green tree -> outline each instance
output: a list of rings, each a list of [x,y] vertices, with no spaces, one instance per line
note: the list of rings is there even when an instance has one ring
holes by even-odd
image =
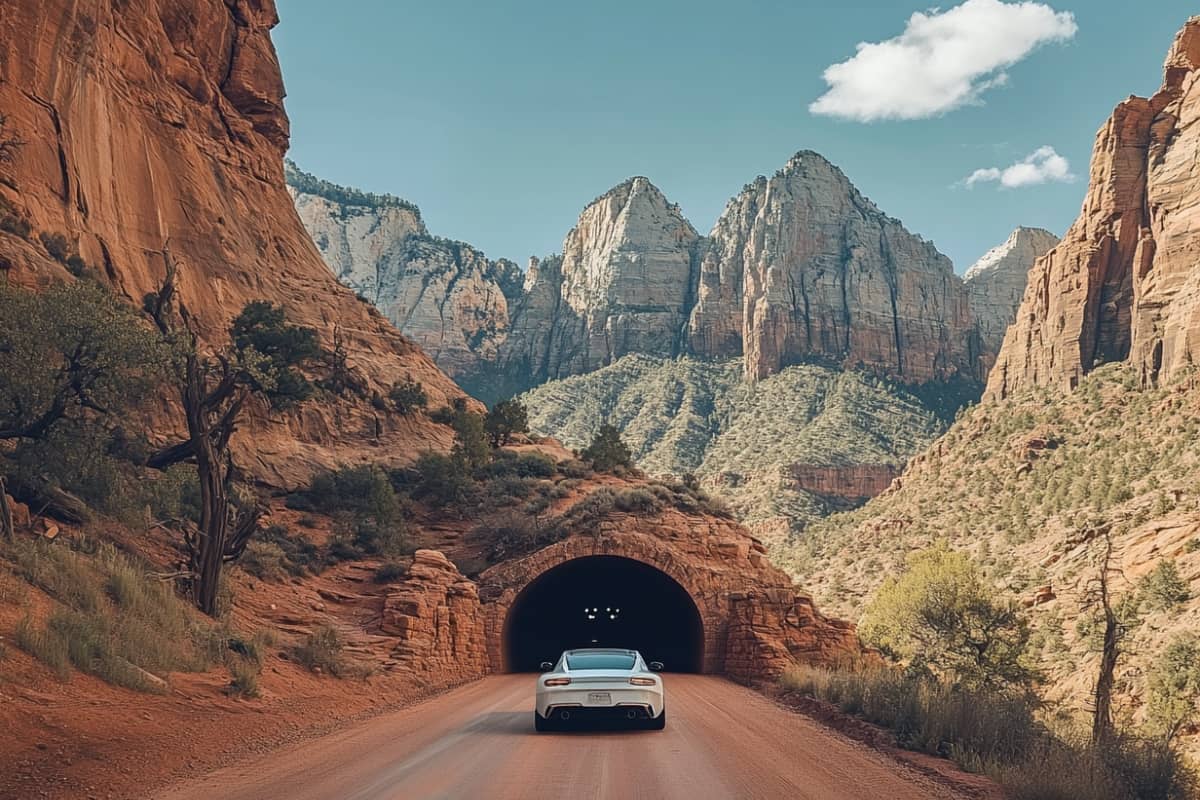
[[[1200,719],[1200,636],[1188,633],[1176,636],[1167,646],[1151,670],[1148,680],[1147,722],[1152,730],[1170,741],[1183,729]]]
[[[591,462],[595,470],[603,472],[611,471],[619,466],[624,467],[632,466],[632,455],[629,449],[622,440],[617,429],[609,424],[602,424],[590,444],[581,454],[583,458]]]
[[[1152,610],[1168,610],[1188,600],[1190,595],[1187,584],[1180,575],[1174,561],[1170,559],[1162,559],[1154,569],[1143,578],[1139,586],[1139,594],[1144,603]]]
[[[1033,676],[1024,659],[1030,632],[1013,603],[994,600],[995,591],[967,555],[940,546],[910,555],[904,574],[886,580],[866,609],[858,631],[865,641],[918,672],[928,672],[970,687],[1006,688],[1028,685]]]
[[[482,415],[468,410],[464,407],[456,410],[452,425],[455,432],[455,443],[451,453],[452,457],[469,469],[475,469],[488,463],[491,457],[491,450],[484,426],[484,419]]]
[[[428,403],[428,397],[421,383],[412,380],[411,374],[406,376],[405,380],[394,383],[389,393],[389,397],[398,413],[407,416],[426,407]]]
[[[82,282],[53,286],[41,294],[0,285],[0,440],[44,440],[61,421],[77,421],[85,417],[107,417],[129,407],[130,399],[142,396],[160,379],[170,352],[134,309],[95,283]]]
[[[255,395],[268,397],[274,406],[292,404],[311,393],[311,387],[295,367],[316,353],[316,332],[288,324],[282,310],[263,302],[249,303],[232,325],[230,348],[211,352],[202,348],[176,290],[177,266],[168,248],[163,251],[167,274],[158,292],[147,295],[144,306],[163,338],[176,352],[170,376],[178,394],[188,435],[159,451],[146,460],[149,466],[162,470],[183,462],[195,464],[199,487],[199,522],[196,530],[185,533],[192,599],[208,615],[218,614],[218,597],[223,564],[239,558],[256,529],[265,509],[243,480],[228,445],[240,421],[247,401]]]
[[[307,364],[322,355],[316,332],[311,328],[288,324],[284,309],[265,301],[251,301],[233,322],[230,335],[242,365],[254,364],[254,368],[245,370],[245,376],[255,390],[265,394],[275,408],[289,408],[311,397],[313,390],[311,383],[297,368]]]
[[[484,418],[484,428],[491,441],[493,448],[498,448],[509,443],[514,434],[528,432],[528,416],[526,406],[514,398],[497,402]]]

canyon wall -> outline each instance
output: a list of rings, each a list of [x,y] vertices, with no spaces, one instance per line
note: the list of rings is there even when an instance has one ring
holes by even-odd
[[[0,267],[17,285],[38,286],[72,277],[40,241],[41,235],[63,235],[71,251],[108,285],[135,303],[156,288],[164,273],[162,251],[167,241],[181,265],[180,296],[204,341],[226,342],[229,323],[249,300],[265,299],[284,306],[292,320],[316,328],[327,347],[339,328],[356,367],[377,392],[410,372],[424,383],[434,405],[462,392],[419,350],[373,309],[335,281],[298,217],[284,183],[282,156],[289,143],[289,122],[283,108],[284,87],[269,32],[278,20],[272,0],[124,0],[47,0],[0,5],[0,102],[8,132],[24,142],[10,163],[0,165],[0,216],[22,224],[0,225]],[[235,445],[245,466],[269,484],[297,485],[317,468],[355,460],[376,447],[394,461],[413,457],[413,441],[446,448],[449,433],[423,418],[383,419],[365,402],[342,401],[282,415],[258,408]]]
[[[1194,199],[1200,189],[1200,172],[1195,163],[1200,134],[1194,122],[1200,117],[1200,18],[1190,19],[1168,52],[1161,89],[1149,99],[1132,97],[1119,104],[1097,135],[1091,163],[1089,187],[1080,215],[1058,246],[1038,261],[1031,275],[1015,323],[1009,330],[988,382],[987,395],[1000,398],[1035,384],[1071,389],[1097,365],[1130,360],[1144,384],[1153,384],[1194,365],[1200,347],[1200,271],[1196,267],[1200,244]]]
[[[1058,237],[1048,231],[1037,228],[1020,227],[1015,230],[1004,243],[990,250],[970,267],[962,277],[967,288],[972,316],[980,335],[983,353],[992,359],[999,351],[1008,328],[1015,319],[1027,284],[1028,275],[1035,262],[1059,242]]]

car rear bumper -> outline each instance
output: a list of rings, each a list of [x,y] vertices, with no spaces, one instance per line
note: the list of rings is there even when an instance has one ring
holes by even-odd
[[[616,689],[596,686],[590,690],[582,688],[565,688],[556,690],[539,692],[536,699],[536,710],[542,716],[548,719],[563,710],[573,717],[624,719],[632,712],[636,718],[653,718],[661,715],[664,704],[662,691],[628,688]],[[589,701],[588,693],[597,691],[608,692],[612,701],[608,704],[596,704]]]

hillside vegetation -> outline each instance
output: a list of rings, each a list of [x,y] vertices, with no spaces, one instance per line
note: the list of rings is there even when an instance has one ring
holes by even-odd
[[[1132,370],[1119,364],[1098,368],[1070,395],[1042,388],[970,409],[926,452],[912,461],[897,487],[855,511],[835,515],[775,546],[774,557],[835,613],[857,619],[886,576],[898,574],[911,552],[943,543],[970,556],[994,587],[996,596],[1020,600],[1034,632],[1030,641],[1032,662],[1042,672],[1041,690],[1065,715],[1086,715],[1099,657],[1092,595],[1103,555],[1111,541],[1112,587],[1126,638],[1116,677],[1116,716],[1136,725],[1176,725],[1180,734],[1194,738],[1200,718],[1186,671],[1170,670],[1170,661],[1189,651],[1189,636],[1200,629],[1200,387],[1191,373],[1160,389],[1140,390]],[[1184,680],[1173,693],[1162,681]]]
[[[788,469],[795,464],[819,466],[886,465],[898,468],[942,433],[945,426],[930,404],[910,391],[879,378],[819,365],[795,365],[756,383],[744,382],[740,360],[709,362],[689,358],[669,359],[632,355],[594,372],[547,383],[523,395],[533,433],[554,436],[571,448],[584,447],[604,421],[618,428],[640,467],[650,474],[698,475],[706,487],[724,497],[748,523],[764,525],[786,519],[798,527],[837,508],[829,499],[798,487],[788,479]]]

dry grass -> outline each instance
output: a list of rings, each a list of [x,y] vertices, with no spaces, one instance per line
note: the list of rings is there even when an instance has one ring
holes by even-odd
[[[1186,800],[1197,787],[1182,758],[1164,743],[1122,736],[1104,747],[1096,747],[1072,733],[1053,732],[1038,721],[1036,704],[1029,697],[963,691],[934,681],[915,679],[889,669],[831,670],[801,665],[782,676],[780,688],[836,705],[843,711],[893,731],[901,747],[949,757],[968,769],[989,774],[1016,800]]]
[[[18,575],[59,602],[41,626],[28,617],[19,624],[15,642],[65,680],[73,667],[113,684],[141,691],[160,691],[162,685],[147,675],[162,677],[176,671],[205,671],[224,656],[224,633],[202,619],[165,583],[149,573],[144,565],[106,544],[96,545],[83,541],[73,550],[64,542],[20,540],[5,546],[0,554],[11,561]]]

